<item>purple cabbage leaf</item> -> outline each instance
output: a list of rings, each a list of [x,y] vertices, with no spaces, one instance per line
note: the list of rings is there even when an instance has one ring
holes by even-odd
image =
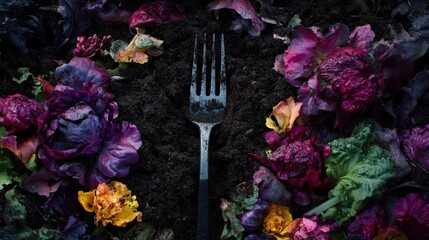
[[[89,188],[96,186],[100,180],[104,181],[112,177],[122,177],[128,174],[130,166],[138,161],[137,149],[141,146],[140,134],[135,126],[125,122],[114,123],[118,111],[116,103],[110,102],[98,87],[94,86],[91,90],[97,90],[99,94],[83,90],[79,91],[63,85],[57,85],[54,91],[54,96],[46,103],[47,111],[43,116],[39,118],[41,126],[39,157],[48,169],[62,177],[69,176],[74,176],[78,178],[79,182]],[[100,175],[105,177],[100,179]]]
[[[261,233],[249,233],[251,234],[246,235],[244,239],[245,240],[271,240],[273,239],[268,236]]]
[[[84,223],[75,217],[71,215],[68,219],[67,223],[63,230],[56,236],[56,239],[67,240],[82,239],[83,235],[85,235],[86,231],[86,228]]]
[[[390,153],[391,159],[396,169],[396,179],[400,179],[407,175],[411,172],[411,168],[404,154],[401,150],[401,140],[398,133],[397,129],[383,128],[380,124],[376,123],[374,127],[374,131],[373,133],[375,141],[384,149],[388,150]]]
[[[164,22],[181,20],[185,18],[185,10],[182,6],[177,3],[165,0],[159,0],[151,2],[144,3],[135,11],[131,15],[128,20],[128,24],[131,28],[142,27],[155,26],[163,24]]]
[[[49,197],[51,193],[57,191],[60,186],[61,186],[62,182],[59,178],[47,169],[42,167],[39,171],[35,172],[33,172],[30,176],[25,179],[23,186],[25,190],[32,193],[36,193],[39,195]]]
[[[415,125],[416,121],[412,115],[416,108],[419,103],[426,103],[429,99],[429,70],[428,70],[417,73],[415,76],[409,83],[407,86],[399,90],[393,98],[392,111],[386,110],[386,112],[390,112],[394,120],[397,127],[403,128],[407,127],[411,125]]]
[[[429,173],[429,124],[421,128],[417,127],[410,129],[403,130],[400,134],[402,145],[402,149],[405,154],[409,160]]]
[[[2,23],[0,26],[0,43],[11,47],[14,51],[20,55],[24,55],[29,54],[30,50],[27,44],[32,34],[32,32],[28,27],[22,26],[16,18],[10,18],[8,17],[4,18],[0,16],[0,20]]]
[[[41,107],[38,101],[34,99],[32,99],[20,94],[8,95],[5,99],[0,98],[0,127],[4,127],[6,130],[6,135],[0,137],[0,146],[10,151],[29,168],[33,168],[29,165],[35,163],[31,160],[34,160],[36,153],[36,149],[38,145],[38,140],[36,134],[31,132],[37,125],[37,119],[41,112]],[[16,134],[22,132],[24,131],[30,136],[24,138],[20,136],[19,139]]]
[[[298,188],[309,186],[313,188],[324,188],[329,182],[324,173],[324,160],[329,152],[329,147],[326,145],[319,144],[315,136],[304,137],[302,132],[298,131],[300,133],[296,136],[290,135],[283,139],[276,149],[266,158],[253,154],[250,155],[256,158],[262,166],[264,166],[273,171],[280,180]],[[290,132],[295,133],[294,126]]]
[[[322,61],[327,53],[332,49],[338,46],[342,46],[347,43],[349,32],[348,27],[342,24],[339,24],[331,27],[330,33],[323,37],[317,32],[318,28],[307,28],[301,25],[296,27],[293,31],[291,43],[284,53],[283,57],[284,59],[284,72],[280,72],[285,75],[286,80],[292,85],[298,87],[302,85],[306,80],[314,75],[317,69],[318,64]]]
[[[74,44],[77,37],[84,34],[91,24],[89,16],[86,11],[83,11],[84,7],[84,0],[59,0],[59,5],[57,11],[62,17],[62,21],[58,22],[54,30],[55,42],[56,50],[59,51],[66,47],[69,44]]]
[[[386,78],[379,81],[379,84],[382,89],[386,89],[391,94],[395,94],[398,90],[406,85],[408,80],[414,72],[415,66],[413,62],[422,56],[426,51],[428,45],[421,42],[414,38],[408,38],[404,39],[396,39],[391,42],[381,40],[375,44],[374,49],[372,53],[377,63],[380,64],[380,69]]]
[[[347,228],[348,238],[353,239],[372,240],[377,234],[378,230],[383,228],[387,226],[388,222],[388,218],[387,214],[385,210],[381,204],[373,204],[362,211],[355,217],[353,221],[348,224]]]
[[[259,17],[254,5],[248,0],[237,0],[233,1],[227,0],[216,0],[208,4],[207,8],[209,12],[225,8],[234,10],[241,16],[234,20],[231,25],[230,30],[246,30],[250,35],[255,36],[259,36],[264,29],[265,29],[265,25],[261,18]]]
[[[241,216],[240,221],[240,222],[243,227],[245,232],[253,232],[259,229],[266,214],[268,212],[269,206],[268,202],[264,201],[265,200],[258,199],[253,208],[249,211],[244,212]]]
[[[108,54],[108,52],[104,50],[103,49],[103,45],[111,39],[111,35],[104,36],[100,39],[95,33],[94,35],[87,38],[84,36],[78,36],[77,38],[77,42],[76,46],[73,50],[74,57],[89,58],[93,57],[96,53],[100,53],[100,55],[104,56]]]
[[[266,201],[273,203],[277,203],[287,205],[290,203],[291,195],[287,190],[284,184],[268,169],[262,166],[260,166],[258,171],[255,172],[253,176],[253,183],[258,186],[259,190],[259,198]]]
[[[411,193],[397,201],[396,206],[393,212],[394,216],[399,222],[399,226],[402,231],[406,234],[409,239],[422,240],[429,238],[429,198],[427,194],[419,194]]]
[[[105,23],[109,24],[110,23],[126,23],[131,15],[131,11],[125,6],[125,1],[119,1],[119,4],[116,4],[114,0],[96,0],[94,1],[90,1],[85,5],[84,9],[90,14],[95,16]]]
[[[0,125],[6,128],[8,135],[23,131],[29,128],[29,127],[37,125],[37,118],[41,111],[41,107],[38,101],[34,99],[32,99],[20,94],[13,94],[15,95],[10,95],[5,98],[4,99],[0,98]]]
[[[402,15],[407,17],[410,26],[408,31],[411,36],[416,37],[424,41],[429,42],[429,3],[424,0],[411,0],[409,1],[398,1],[400,2],[397,6],[392,12],[392,16]]]
[[[55,78],[58,83],[68,86],[70,86],[76,89],[81,89],[85,85],[94,85],[106,89],[110,82],[110,76],[107,71],[100,67],[93,61],[87,58],[78,57],[74,57],[68,64],[64,64],[56,69],[55,74]]]

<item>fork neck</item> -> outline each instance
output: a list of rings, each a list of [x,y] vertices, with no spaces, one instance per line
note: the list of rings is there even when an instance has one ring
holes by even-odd
[[[201,161],[200,172],[200,180],[208,180],[208,161],[209,143],[210,135],[212,128],[216,125],[220,123],[221,122],[208,123],[198,122],[194,122],[195,124],[199,126],[200,132],[200,157]]]

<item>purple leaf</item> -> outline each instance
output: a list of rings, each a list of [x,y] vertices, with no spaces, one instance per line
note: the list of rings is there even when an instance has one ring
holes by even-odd
[[[101,39],[100,40],[96,34],[92,36],[87,38],[83,36],[81,36],[77,37],[77,42],[76,46],[73,50],[73,53],[75,57],[87,58],[91,58],[92,57],[98,52],[102,55],[104,55],[102,48],[104,44],[110,40],[111,36],[109,35],[105,36]]]
[[[348,237],[351,239],[372,240],[377,234],[378,230],[383,228],[387,226],[388,221],[386,212],[384,208],[380,204],[376,204],[371,206],[365,210],[361,211],[355,218],[347,227]]]
[[[253,180],[254,184],[258,186],[259,190],[259,198],[266,201],[276,203],[287,205],[290,201],[291,195],[286,189],[283,183],[280,182],[273,174],[270,170],[264,167],[260,166],[258,171],[253,174]]]
[[[399,179],[409,174],[411,169],[404,155],[401,150],[401,141],[399,137],[396,129],[390,129],[381,127],[379,124],[375,124],[375,126],[373,134],[376,141],[379,145],[390,152],[391,159],[396,168],[396,177]]]
[[[227,0],[216,0],[212,2],[207,6],[209,12],[210,11],[217,10],[225,8],[232,9],[236,11],[240,15],[242,19],[249,20],[251,21],[251,28],[245,29],[253,36],[259,36],[262,30],[264,30],[265,26],[264,22],[262,20],[258,15],[252,3],[248,0],[237,0],[233,1]],[[241,21],[237,21],[232,28],[234,30],[242,29],[246,24]]]
[[[339,93],[334,90],[331,85],[324,84],[322,80],[321,81],[316,73],[315,75],[306,82],[304,82],[298,90],[298,101],[303,102],[302,108],[301,109],[304,114],[308,116],[321,114],[321,111],[327,111],[332,112],[338,110],[338,104],[337,100],[339,97]]]
[[[97,86],[105,89],[109,86],[110,76],[103,68],[97,66],[95,62],[87,58],[75,57],[67,64],[65,64],[57,68],[55,74],[55,79],[60,83],[77,89],[81,89],[85,84],[89,84]]]
[[[110,95],[106,94],[102,88],[94,85],[85,85],[80,89],[58,84],[54,90],[50,99],[46,102],[43,114],[38,117],[40,147],[39,156],[45,167],[63,179],[77,179],[80,184],[88,188],[93,188],[99,183],[108,181],[113,177],[123,177],[128,174],[130,166],[136,163],[139,158],[136,150],[141,146],[140,135],[136,127],[126,122],[114,122],[118,115],[118,108],[117,103],[112,101]]]
[[[302,78],[308,78],[313,76],[315,70],[316,64],[316,54],[318,39],[315,33],[310,29],[306,28],[302,26],[297,26],[294,30],[292,40],[289,47],[284,54],[284,63],[285,67],[284,74],[287,81],[294,86],[299,87],[303,82]]]
[[[71,43],[70,41],[74,40],[77,36],[81,35],[90,27],[91,23],[86,11],[81,11],[84,7],[84,2],[81,0],[59,0],[59,5],[57,11],[64,18],[59,22],[57,23],[57,27],[55,33],[55,41],[56,49],[59,50],[64,49],[65,45]]]
[[[38,140],[37,135],[34,135],[27,138],[23,141],[18,144],[17,140],[17,136],[11,135],[6,137],[0,138],[0,147],[7,149],[13,153],[16,157],[24,163],[28,163],[36,153],[36,151],[38,144]]]
[[[381,66],[383,73],[386,77],[385,82],[380,84],[382,88],[386,88],[393,94],[401,88],[405,86],[407,80],[411,75],[414,71],[415,67],[411,59],[406,56],[406,54],[396,49],[394,44],[381,40],[376,45],[373,54],[375,59]]]
[[[121,8],[122,4],[115,5],[112,0],[97,0],[96,2],[92,2],[87,4],[85,8],[89,13],[94,15],[96,16],[104,22],[106,23],[127,22],[127,21],[131,15],[131,12],[126,9]]]
[[[99,170],[104,176],[113,177],[122,177],[126,176],[129,172],[130,166],[138,162],[139,158],[137,151],[142,145],[140,134],[136,126],[124,121],[115,125],[113,129],[109,130],[114,132],[112,138],[106,141],[98,156],[97,161],[97,165]]]
[[[427,196],[418,195],[418,194],[411,193],[405,197],[398,200],[395,208],[393,213],[395,217],[399,220],[400,224],[400,229],[407,235],[409,239],[418,240],[424,240],[429,238],[429,200]]]
[[[350,46],[361,50],[365,52],[367,52],[375,37],[375,33],[371,30],[371,27],[368,23],[367,25],[359,26],[354,29],[350,35],[350,38],[348,42]]]
[[[26,178],[23,184],[25,190],[26,190],[32,193],[36,193],[39,195],[49,197],[51,193],[56,192],[62,183],[62,181],[55,175],[52,172],[45,168],[41,168],[38,172],[33,172],[30,176]]]
[[[128,21],[129,26],[132,28],[139,27],[144,27],[160,25],[165,22],[170,21],[174,21],[181,20],[185,18],[185,13],[184,9],[181,5],[165,0],[159,0],[142,4],[135,12],[133,12]]]
[[[338,91],[342,100],[341,103],[341,110],[345,112],[361,112],[365,110],[367,106],[375,101],[377,90],[377,85],[373,83],[375,78],[369,73],[369,67],[365,61],[367,55],[361,50],[349,47],[345,47],[343,48],[337,48],[329,53],[320,66],[320,76],[334,88]]]
[[[274,131],[271,131],[264,133],[263,136],[265,140],[268,144],[271,150],[273,150],[273,151],[279,147],[281,143],[282,139],[280,135],[276,132]]]
[[[320,41],[317,45],[319,51],[326,54],[334,48],[346,45],[349,39],[350,32],[347,26],[343,24],[336,24],[332,26],[331,26],[329,34],[325,35]]]
[[[429,172],[429,124],[422,128],[418,128],[418,127],[402,131],[400,136],[402,143],[402,148],[405,154],[408,158],[410,160],[422,168],[427,172]]]
[[[400,127],[406,127],[413,123],[413,119],[411,119],[411,114],[415,109],[419,100],[428,94],[429,84],[429,72],[428,70],[416,74],[414,78],[410,81],[407,87],[400,89],[396,95],[394,96],[395,104],[393,107],[394,113],[394,118],[397,119],[397,125]]]
[[[19,132],[27,129],[31,126],[37,124],[37,118],[41,111],[40,103],[37,100],[29,98],[20,94],[8,95],[5,99],[0,98],[0,125],[6,128],[8,134]]]
[[[86,230],[85,224],[78,219],[73,216],[70,216],[66,225],[63,230],[59,235],[60,236],[56,236],[56,239],[69,240],[73,240],[78,239],[85,234]]]
[[[269,207],[269,205],[266,201],[259,199],[258,200],[250,211],[244,212],[240,219],[241,224],[245,230],[245,232],[251,232],[255,231],[260,227],[265,216],[268,211]]]

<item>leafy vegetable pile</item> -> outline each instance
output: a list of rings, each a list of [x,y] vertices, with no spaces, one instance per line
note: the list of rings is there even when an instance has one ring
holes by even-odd
[[[252,239],[427,239],[429,227],[427,205],[427,186],[414,182],[413,175],[428,175],[428,122],[417,124],[415,118],[419,114],[416,105],[427,103],[429,72],[425,70],[416,74],[416,61],[428,53],[428,36],[403,30],[393,39],[375,41],[376,36],[369,25],[358,26],[352,31],[344,24],[333,25],[327,34],[323,34],[317,26],[305,27],[299,24],[293,28],[291,41],[285,52],[275,58],[274,69],[285,77],[286,81],[298,88],[296,100],[292,97],[278,103],[266,121],[266,126],[273,130],[263,134],[269,148],[262,154],[249,154],[262,165],[254,175],[253,182],[240,184],[229,200],[223,199],[221,209],[226,223],[221,238]],[[395,11],[402,12],[404,7],[410,14],[416,14],[414,6],[424,3],[414,0],[411,6],[400,5]],[[423,20],[416,17],[409,17],[414,24]],[[403,189],[402,184],[411,184],[409,188]],[[252,190],[242,190],[244,186]]]
[[[132,220],[142,221],[142,212],[136,210],[139,206],[137,200],[123,183],[111,180],[123,178],[129,174],[130,168],[140,160],[137,151],[142,145],[140,132],[135,125],[123,120],[118,120],[119,110],[113,94],[108,91],[112,81],[121,80],[120,71],[126,68],[125,62],[145,63],[152,57],[162,54],[162,41],[145,34],[143,27],[159,25],[164,22],[183,19],[185,15],[181,6],[167,1],[144,3],[140,7],[112,1],[97,1],[87,4],[83,1],[59,0],[57,9],[46,8],[43,4],[35,4],[30,0],[0,3],[0,11],[2,19],[0,40],[19,54],[25,55],[36,49],[54,45],[57,52],[68,50],[75,44],[72,58],[59,61],[50,79],[45,76],[34,76],[28,68],[19,68],[20,77],[12,79],[20,84],[33,77],[33,99],[18,93],[0,99],[0,162],[2,166],[0,182],[0,190],[6,190],[7,209],[3,213],[10,228],[0,230],[1,239],[27,239],[31,238],[48,239],[89,239],[85,224],[78,218],[78,208],[95,214],[95,225],[101,222],[103,226],[110,224],[124,228]],[[62,220],[62,229],[45,228],[31,229],[26,222],[26,208],[20,201],[20,189],[9,187],[17,184],[25,190],[45,197],[45,203],[41,208],[43,217],[47,219],[54,214]],[[129,44],[119,39],[112,42],[112,36],[80,36],[90,27],[90,21],[98,18],[111,22],[125,21],[138,32]],[[140,228],[129,232],[129,236],[148,238],[154,235],[152,225],[145,223]],[[171,230],[158,231],[157,236],[172,238]],[[115,69],[106,69],[105,65],[111,65],[116,62],[120,65]],[[31,42],[35,39],[46,41]]]

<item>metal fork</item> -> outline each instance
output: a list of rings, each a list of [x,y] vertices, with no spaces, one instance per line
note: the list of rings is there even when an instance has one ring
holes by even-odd
[[[208,164],[209,142],[210,134],[213,127],[221,122],[227,102],[226,79],[225,52],[224,35],[222,34],[220,38],[220,57],[216,50],[216,34],[212,35],[211,53],[209,58],[207,55],[207,37],[204,33],[204,42],[202,50],[202,63],[199,69],[198,52],[198,37],[195,38],[194,52],[192,70],[192,78],[190,88],[189,108],[191,121],[199,126],[200,134],[200,173],[198,197],[198,209],[197,240],[205,240],[209,239],[209,232],[208,215],[209,211],[208,188]],[[210,76],[208,76],[207,66],[210,60],[211,64]],[[218,59],[220,62],[220,67],[217,63]]]

